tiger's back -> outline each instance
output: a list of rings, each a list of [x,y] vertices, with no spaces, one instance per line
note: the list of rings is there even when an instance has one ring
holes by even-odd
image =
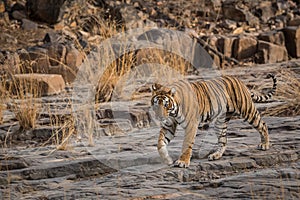
[[[251,96],[251,94],[248,89],[242,81],[234,77],[230,76],[223,76],[223,77],[216,79],[205,81],[196,82],[190,83],[193,89],[194,94],[196,97],[199,104],[198,114],[201,116],[200,122],[205,122],[209,121],[214,118],[218,115],[224,112],[230,114],[241,115],[241,117],[245,117],[253,112],[253,102]]]

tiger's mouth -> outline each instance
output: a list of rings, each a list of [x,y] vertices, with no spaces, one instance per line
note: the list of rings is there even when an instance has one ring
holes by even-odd
[[[155,117],[160,121],[166,120],[169,116],[169,113],[164,109],[160,107],[164,107],[159,105],[155,105],[152,107],[155,114]]]

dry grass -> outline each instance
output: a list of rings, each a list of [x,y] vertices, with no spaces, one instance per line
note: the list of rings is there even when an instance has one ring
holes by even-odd
[[[37,82],[32,79],[28,80],[17,80],[13,78],[15,77],[11,75],[10,78],[11,76],[7,89],[7,93],[12,101],[12,106],[10,109],[14,112],[15,116],[19,123],[21,131],[22,130],[27,130],[34,129],[36,126],[36,122],[38,115],[38,108],[37,99],[40,95],[40,90],[41,92],[40,86]]]
[[[38,109],[35,103],[23,101],[20,105],[16,105],[16,103],[13,111],[15,114],[15,116],[19,123],[21,131],[22,130],[27,130],[34,129],[36,126],[36,122],[38,114]]]
[[[4,79],[5,81],[4,77],[0,76],[0,124],[4,123],[3,122],[3,117],[4,105],[3,105],[5,97],[5,90]]]
[[[135,77],[136,79],[141,78],[146,78],[152,76],[154,76],[155,81],[160,81],[171,82],[174,78],[174,73],[170,73],[170,68],[178,73],[183,75],[187,73],[191,69],[191,65],[185,60],[181,58],[175,54],[169,53],[162,50],[156,49],[144,49],[137,52],[131,52],[124,55],[112,63],[104,72],[99,81],[96,92],[96,102],[105,102],[110,101],[114,90],[116,85],[120,86],[120,83],[118,83],[123,76],[130,72],[129,71],[142,65],[149,65],[149,70],[152,74],[145,74],[141,72],[139,76]],[[153,68],[157,69],[150,69],[152,65]],[[117,89],[120,90],[120,88]]]
[[[69,141],[70,143],[70,138],[76,134],[75,123],[74,119],[71,117],[69,117],[69,118],[57,125],[60,127],[60,128],[54,132],[53,136],[55,137],[55,142],[57,151],[58,150],[66,150],[70,148]]]
[[[264,113],[265,115],[276,116],[293,116],[300,115],[300,79],[299,75],[297,78],[297,73],[289,69],[285,69],[278,73],[278,78],[277,91],[275,95],[275,98],[279,100],[284,101],[285,103],[274,107],[268,108]]]
[[[3,122],[3,117],[4,105],[3,107],[2,103],[0,103],[0,124],[4,123]]]

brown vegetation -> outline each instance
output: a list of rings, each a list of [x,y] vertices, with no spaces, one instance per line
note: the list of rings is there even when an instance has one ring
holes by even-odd
[[[284,103],[268,109],[265,112],[266,115],[275,116],[295,116],[300,114],[300,80],[297,73],[290,69],[283,69],[278,73],[279,77],[278,78],[279,80],[277,88],[277,91],[275,95],[275,98],[284,102]]]

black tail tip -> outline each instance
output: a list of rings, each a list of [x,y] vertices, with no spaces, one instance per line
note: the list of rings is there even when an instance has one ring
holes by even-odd
[[[272,73],[268,73],[270,74],[267,74],[266,78],[274,78],[276,76]]]

